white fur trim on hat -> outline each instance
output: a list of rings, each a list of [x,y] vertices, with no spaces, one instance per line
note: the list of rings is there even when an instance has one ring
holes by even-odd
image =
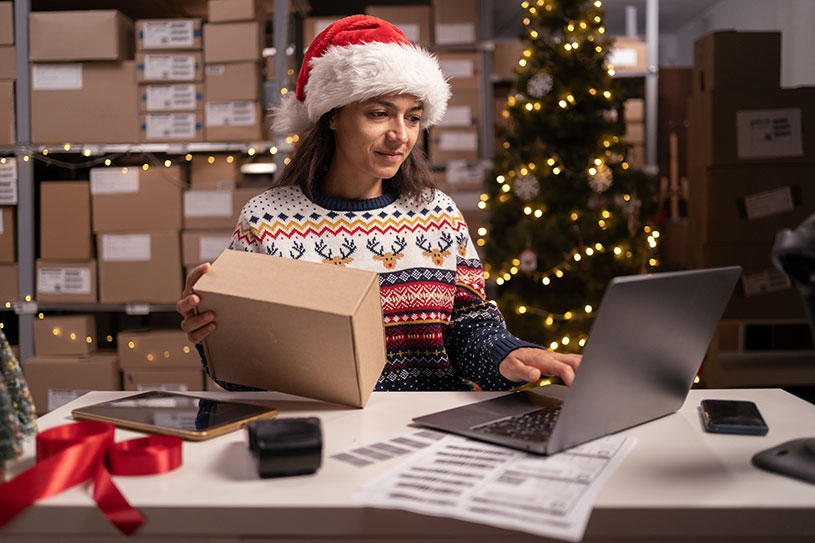
[[[335,108],[354,102],[390,94],[413,94],[423,103],[422,127],[426,128],[436,124],[444,117],[451,91],[435,57],[423,48],[407,44],[372,42],[342,46],[329,46],[323,55],[312,59],[308,79],[305,88],[305,103],[298,101],[293,92],[285,95],[279,107],[275,110],[273,128],[278,133],[301,133],[315,125],[321,116]]]

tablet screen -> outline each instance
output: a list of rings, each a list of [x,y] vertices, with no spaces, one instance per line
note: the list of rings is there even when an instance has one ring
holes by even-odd
[[[250,420],[258,418],[267,418],[275,416],[277,411],[273,408],[238,402],[211,399],[199,396],[191,396],[160,391],[151,391],[132,396],[79,408],[72,411],[73,418],[100,420],[113,423],[119,426],[150,432],[174,435],[190,439],[204,439],[237,429]]]

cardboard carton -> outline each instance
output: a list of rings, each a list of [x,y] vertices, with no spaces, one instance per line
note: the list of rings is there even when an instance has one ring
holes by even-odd
[[[465,128],[434,128],[429,131],[429,150],[428,155],[431,162],[438,164],[456,160],[463,160],[473,162],[479,159],[479,136],[477,127]]]
[[[14,34],[14,13],[13,2],[9,1],[2,1],[0,4],[0,44],[5,45],[11,45],[15,43]]]
[[[478,41],[479,0],[458,0],[454,2],[443,0],[432,0],[435,45],[472,44]]]
[[[161,52],[136,52],[136,78],[138,82],[190,82],[203,80],[203,64],[201,52],[183,51],[163,51]]]
[[[6,304],[9,304],[18,299],[18,264],[0,264],[0,307],[6,308]]]
[[[481,86],[481,71],[479,59],[477,53],[465,52],[442,52],[437,54],[440,68],[450,83],[453,94],[461,90],[473,90],[478,91]]]
[[[138,86],[139,104],[139,111],[144,112],[167,112],[194,111],[203,109],[204,91],[203,85],[192,83],[176,83],[172,84],[144,84]]]
[[[53,355],[86,355],[97,351],[96,328],[94,315],[70,315],[66,316],[50,316],[40,319],[34,319],[33,324],[34,350],[36,356]]]
[[[43,259],[56,260],[88,260],[94,257],[91,223],[90,192],[88,181],[45,181],[40,184],[40,254]]]
[[[192,190],[184,192],[184,229],[230,229],[234,229],[244,205],[249,199],[261,192],[253,188],[243,188],[230,191],[218,190]]]
[[[523,56],[523,52],[527,47],[523,41],[517,39],[513,40],[503,40],[495,42],[495,48],[493,52],[493,77],[500,80],[513,80],[517,79],[517,74],[516,70],[519,66],[518,62]]]
[[[231,154],[194,154],[190,163],[190,188],[198,190],[231,190],[235,188],[240,177],[240,161],[238,156]]]
[[[178,392],[195,391],[202,391],[204,387],[203,380],[203,369],[176,369],[172,370],[142,369],[127,369],[122,372],[123,389],[130,391],[140,391],[157,390]]]
[[[159,231],[143,232],[100,233],[97,237],[97,248],[99,255],[99,297],[101,303],[140,303],[175,304],[183,288],[181,273],[180,242],[178,231]]]
[[[385,364],[386,356],[378,273],[274,257],[267,255],[226,250],[213,263],[211,271],[200,278],[193,291],[201,297],[200,312],[213,310],[217,316],[217,330],[203,341],[211,374],[216,379],[299,395],[357,407],[364,407]],[[258,277],[275,277],[274,281],[258,281]]]
[[[637,38],[625,37],[614,37],[614,42],[608,58],[608,64],[612,66],[617,73],[635,72],[646,72],[648,68],[648,49],[646,43]]]
[[[622,140],[627,143],[634,145],[643,145],[645,141],[645,126],[644,122],[627,122],[625,126],[625,133],[622,137]]]
[[[135,82],[135,63],[131,61],[118,62],[100,62],[45,64],[35,64],[31,66],[31,142],[40,144],[89,143],[134,143],[138,137],[137,124],[138,120],[137,89]]]
[[[191,142],[204,141],[204,130],[201,111],[193,111],[191,112],[169,112],[140,114],[139,119],[139,142]]]
[[[16,207],[12,206],[0,206],[0,263],[12,263],[16,261]]]
[[[213,262],[229,245],[231,240],[233,229],[222,229],[220,230],[191,230],[182,232],[182,263],[186,269],[191,269],[204,262]]]
[[[29,60],[34,61],[97,61],[104,60],[113,61],[133,58],[134,33],[132,21],[118,10],[77,10],[45,12],[37,11],[29,13]]]
[[[475,90],[457,90],[451,96],[444,118],[437,125],[441,127],[470,127],[477,124],[480,116],[479,111],[480,93]]]
[[[218,23],[242,21],[251,21],[264,18],[266,14],[262,5],[256,0],[208,0],[208,23]]]
[[[644,107],[644,99],[640,98],[627,98],[624,103],[624,120],[627,122],[644,122],[645,118]]]
[[[24,374],[33,398],[37,413],[42,414],[57,408],[89,391],[104,390],[121,390],[120,379],[116,354],[100,352],[85,356],[37,356],[26,359],[22,365]]]
[[[122,331],[117,334],[117,342],[120,368],[175,369],[189,367],[201,370],[201,362],[196,348],[187,338],[186,333],[179,329],[167,329],[163,330],[130,330]]]
[[[14,81],[0,81],[0,145],[5,146],[11,146],[15,145],[16,139],[16,121],[15,106]]]
[[[201,35],[201,19],[195,18],[175,18],[173,19],[143,19],[137,20],[135,25],[136,39],[136,48],[140,51],[165,50],[200,50],[202,46]]]
[[[93,229],[94,233],[103,232],[143,230],[181,230],[181,197],[183,188],[186,184],[186,171],[180,166],[174,165],[169,167],[155,167],[144,171],[141,167],[114,168],[110,167],[94,168],[90,169],[90,190],[92,203]]]
[[[241,101],[211,102],[207,101],[205,105],[204,114],[205,118],[206,140],[211,142],[250,141],[260,141],[266,139],[263,132],[264,122],[263,123],[264,114],[260,101]]]
[[[261,97],[261,65],[256,61],[242,62],[207,64],[205,70],[205,97],[207,102],[244,101],[258,101]]]
[[[364,9],[366,14],[386,20],[399,28],[411,42],[425,46],[433,44],[431,29],[431,10],[430,6],[368,6]]]
[[[97,262],[93,259],[85,261],[54,261],[38,259],[36,263],[36,298],[39,303],[68,303],[93,304],[97,302]]]
[[[693,94],[705,93],[715,89],[732,89],[740,92],[756,89],[778,89],[780,85],[781,51],[781,32],[740,32],[730,30],[714,32],[698,38],[694,43]]]
[[[2,45],[0,48],[0,80],[12,80],[16,79],[16,47],[13,45]]]
[[[204,59],[207,64],[248,61],[261,61],[265,39],[263,22],[259,21],[208,24],[204,24]]]

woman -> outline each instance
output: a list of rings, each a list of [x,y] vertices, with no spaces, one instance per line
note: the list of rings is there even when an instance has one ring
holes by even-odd
[[[301,145],[273,188],[251,199],[244,207],[229,248],[371,270],[379,273],[388,357],[376,390],[472,390],[474,384],[483,389],[502,390],[552,374],[570,385],[581,357],[551,352],[510,335],[497,308],[485,299],[482,267],[460,212],[448,196],[433,188],[433,178],[418,143],[422,130],[441,121],[451,92],[434,56],[411,44],[399,29],[375,17],[356,15],[334,23],[317,36],[307,51],[298,79],[296,96],[287,95],[275,113],[275,132],[305,134]],[[199,298],[190,292],[193,284],[210,266],[204,263],[191,272],[177,309],[184,319],[181,327],[196,344],[215,330],[215,316],[210,312],[194,315]],[[230,390],[246,388],[223,382]]]

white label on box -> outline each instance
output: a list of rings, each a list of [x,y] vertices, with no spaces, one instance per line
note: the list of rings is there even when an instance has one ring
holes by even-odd
[[[65,405],[89,392],[88,390],[76,390],[54,389],[48,389],[47,411],[52,411]]]
[[[638,53],[637,49],[631,48],[621,48],[619,49],[613,48],[609,54],[608,61],[606,62],[616,68],[621,67],[636,67],[638,64]]]
[[[67,63],[63,64],[34,64],[32,72],[32,90],[81,90],[83,87],[83,77],[82,64],[78,63]]]
[[[149,261],[151,258],[151,239],[149,234],[104,234],[102,237],[102,260],[107,262],[118,261]]]
[[[789,288],[791,284],[788,276],[781,271],[774,268],[768,268],[762,272],[752,273],[743,273],[741,279],[745,296],[751,296],[759,294],[775,292]]]
[[[250,126],[256,124],[255,102],[249,101],[231,101],[229,102],[210,102],[206,104],[205,113],[206,118],[205,122],[206,126]]]
[[[447,183],[451,185],[474,184],[482,184],[484,178],[491,166],[490,161],[483,160],[476,164],[470,164],[464,160],[455,160],[447,163],[445,170],[445,178]]]
[[[232,205],[232,191],[186,191],[184,194],[184,217],[192,218],[205,217],[227,217],[231,216],[233,212]]]
[[[206,75],[210,75],[219,76],[223,75],[225,72],[225,64],[207,64],[205,70]]]
[[[189,81],[195,79],[196,63],[196,59],[194,55],[146,55],[144,59],[144,78],[147,80],[160,80]]]
[[[150,312],[150,305],[143,303],[128,303],[125,307],[125,311],[127,315],[148,315]]]
[[[781,188],[745,196],[744,201],[747,218],[751,220],[786,212],[794,209],[794,202],[791,187],[787,186]]]
[[[410,42],[416,43],[420,41],[420,25],[416,24],[406,23],[399,23],[395,24],[405,35]]]
[[[469,132],[444,132],[440,134],[438,145],[440,149],[446,151],[478,151],[478,134]]]
[[[801,110],[796,108],[771,110],[749,110],[737,111],[737,153],[739,159],[782,157],[803,156],[801,117]]]
[[[42,267],[38,269],[37,286],[37,292],[45,294],[66,294],[87,295],[91,295],[91,269],[82,267]]]
[[[147,114],[144,127],[145,133],[145,137],[149,140],[188,139],[194,138],[196,134],[196,118],[194,113],[174,113],[172,114]]]
[[[146,111],[174,111],[195,110],[197,105],[196,96],[196,87],[192,84],[176,84],[172,85],[147,85],[145,95]]]
[[[4,163],[0,161],[0,205],[16,205],[18,201],[17,182],[18,178],[17,173],[17,165],[16,158],[12,157],[7,157]]]
[[[3,210],[4,209],[0,208],[0,234],[1,236],[4,232]]]
[[[450,44],[475,43],[475,23],[451,23],[449,24],[437,24],[435,28],[436,40],[436,44],[441,45]]]
[[[90,192],[92,195],[113,194],[130,194],[139,192],[139,171],[137,167],[132,167],[128,168],[90,168]]]
[[[202,236],[199,240],[199,259],[203,261],[212,261],[220,255],[229,245],[231,241],[231,236]]]
[[[469,59],[446,59],[442,60],[439,60],[439,65],[442,71],[445,76],[452,79],[459,78],[472,78],[475,74],[475,68],[473,60]]]
[[[194,29],[193,22],[189,20],[179,20],[177,21],[155,22],[147,22],[143,24],[142,31],[142,39],[144,48],[181,48],[192,47],[194,43]]]
[[[14,302],[14,310],[15,314],[20,315],[25,315],[34,314],[38,312],[38,306],[37,302],[33,301],[24,301],[18,300]]]
[[[440,126],[472,126],[472,108],[469,106],[448,106],[444,118],[437,124]]]

